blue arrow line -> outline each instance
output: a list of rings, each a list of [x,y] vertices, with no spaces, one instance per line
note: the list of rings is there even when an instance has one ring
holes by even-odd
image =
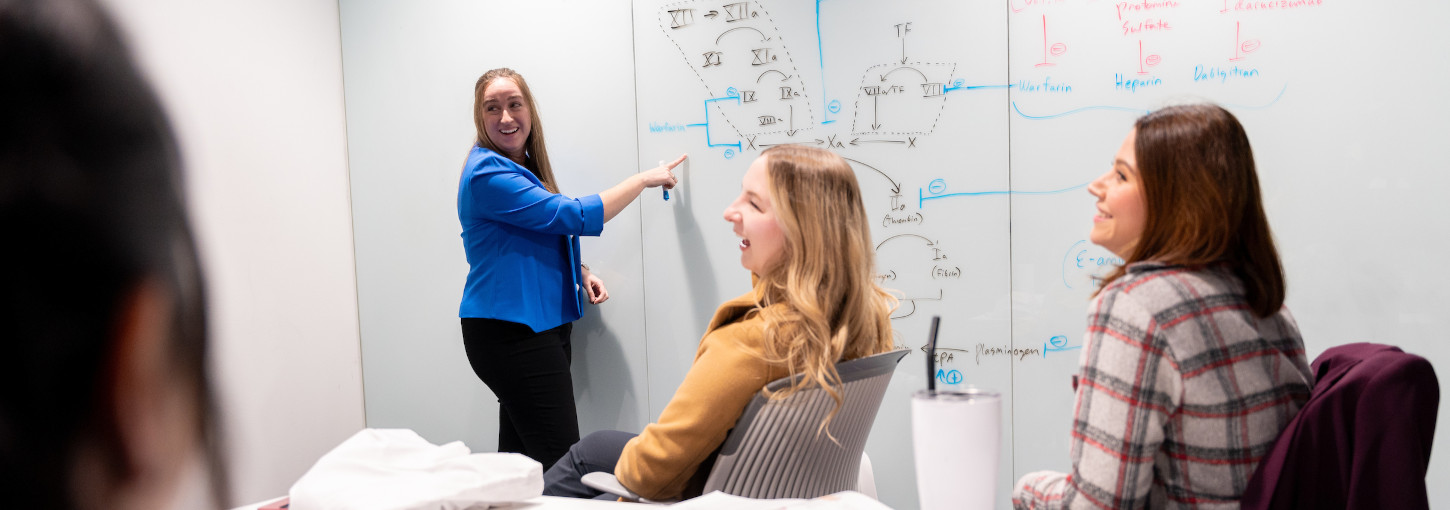
[[[964,192],[943,194],[926,197],[923,190],[919,188],[919,200],[918,209],[922,208],[925,201],[953,197],[966,197],[1000,195],[1043,195],[1058,194],[1084,188],[1090,183],[1084,183],[1082,184],[1057,190],[1045,191],[998,191]]]
[[[1070,350],[1081,349],[1082,345],[1063,347],[1053,347],[1049,348],[1046,343],[1044,344],[1043,353],[1043,357],[1046,358],[1048,352],[1061,352]]]
[[[1010,84],[1006,85],[988,85],[966,86],[945,87],[943,92],[948,92],[961,89],[969,90],[986,89],[991,89],[1014,88],[1016,84]]]
[[[737,96],[730,96],[728,97],[705,99],[706,121],[704,124],[706,131],[707,147],[735,147],[737,151],[741,151],[743,146],[742,142],[728,143],[714,143],[711,141],[709,124],[709,111],[710,113],[709,103],[717,101],[724,101],[733,100],[740,104],[740,98]]]
[[[821,0],[815,0],[816,27],[818,46],[818,57],[821,77],[821,81],[823,108],[823,118],[822,125],[835,122],[835,120],[829,119],[831,113],[829,109],[829,97],[826,91],[826,81],[824,77],[824,56],[820,25],[820,6]]]

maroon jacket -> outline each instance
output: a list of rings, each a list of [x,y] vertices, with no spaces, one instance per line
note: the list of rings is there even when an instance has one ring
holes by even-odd
[[[1312,363],[1316,381],[1309,401],[1284,430],[1249,482],[1241,502],[1243,510],[1279,508],[1351,509],[1423,509],[1429,507],[1425,481],[1438,409],[1439,385],[1429,361],[1387,345],[1357,343],[1330,348]]]

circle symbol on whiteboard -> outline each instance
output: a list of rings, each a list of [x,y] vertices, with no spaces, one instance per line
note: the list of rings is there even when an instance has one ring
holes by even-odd
[[[1059,56],[1063,54],[1067,51],[1067,46],[1062,43],[1055,43],[1050,47],[1050,51],[1053,56]]]
[[[953,369],[949,371],[945,370],[938,370],[937,378],[940,382],[948,384],[960,384],[963,379],[962,373],[958,370]]]
[[[938,179],[931,181],[927,189],[931,194],[936,195],[942,194],[946,189],[946,185],[944,179]]]
[[[728,87],[726,93],[726,97],[738,97],[740,92],[734,87]]]
[[[837,100],[833,100],[828,103],[827,109],[832,113],[839,113],[841,107],[841,103]]]
[[[735,152],[734,149],[725,149],[723,156],[727,159],[731,159],[735,156]]]
[[[1161,61],[1161,56],[1156,54],[1148,55],[1145,60],[1145,64],[1150,67],[1158,65]]]

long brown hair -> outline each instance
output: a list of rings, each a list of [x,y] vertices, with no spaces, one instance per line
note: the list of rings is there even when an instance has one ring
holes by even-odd
[[[859,187],[853,171],[844,159],[830,151],[796,145],[780,145],[761,152],[767,160],[769,188],[786,243],[780,260],[768,274],[759,275],[756,285],[761,316],[767,325],[763,354],[767,360],[784,363],[791,374],[803,374],[794,385],[771,396],[782,398],[807,387],[820,386],[841,405],[840,379],[834,367],[837,362],[889,351],[894,345],[889,316],[898,301],[875,283],[874,249]]]
[[[1231,113],[1216,105],[1201,104],[1166,107],[1143,116],[1136,121],[1135,152],[1146,209],[1145,230],[1127,258],[1125,265],[1144,260],[1191,266],[1223,263],[1242,281],[1249,304],[1256,315],[1263,318],[1279,311],[1285,297],[1285,283],[1282,268],[1263,207],[1252,150],[1244,128]],[[1122,266],[1105,278],[1099,291],[1126,272]]]
[[[531,129],[526,142],[526,160],[522,165],[534,173],[548,191],[555,193],[559,192],[546,149],[545,139],[538,109],[533,96],[524,78],[514,70],[507,68],[497,68],[485,72],[477,81],[475,87],[475,99],[473,115],[476,131],[476,145],[504,154],[488,136],[484,121],[483,104],[487,88],[498,78],[509,78],[519,87],[529,108]]]

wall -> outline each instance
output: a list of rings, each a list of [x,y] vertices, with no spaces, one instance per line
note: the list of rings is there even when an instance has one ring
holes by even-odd
[[[179,137],[187,171],[190,206],[210,287],[213,362],[230,454],[235,501],[256,501],[280,495],[322,454],[363,426],[363,413],[337,3],[330,1],[197,2],[184,0],[105,1],[130,38],[131,47],[162,98]],[[201,508],[193,493],[179,501],[177,508]]]

